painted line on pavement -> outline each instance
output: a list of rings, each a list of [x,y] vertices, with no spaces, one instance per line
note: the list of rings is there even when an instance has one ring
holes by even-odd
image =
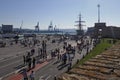
[[[10,58],[6,57],[1,60],[0,63],[3,62],[7,61],[11,59],[13,59],[18,57],[20,57],[15,55],[14,57],[12,54]]]
[[[23,61],[21,60],[14,62],[10,64],[3,66],[0,67],[0,69],[8,66],[13,64]]]
[[[0,76],[0,80],[1,80],[13,74],[15,74],[22,70],[22,69],[26,68],[26,66],[22,68],[12,72],[5,75],[1,77]]]
[[[13,72],[7,74],[2,77],[0,77],[0,80],[4,80],[3,79],[8,77],[9,76],[13,74],[17,74],[19,72],[23,69],[27,67],[26,66],[24,67],[23,67]],[[42,65],[42,67],[43,67],[43,66]]]
[[[45,76],[41,76],[40,75],[39,80],[47,80],[52,76],[50,75],[43,75]]]
[[[4,59],[3,56],[1,59],[0,57],[0,61]]]
[[[12,59],[17,57],[19,56],[16,56],[17,55],[21,56],[23,56],[19,54],[23,53],[27,53],[26,52],[31,50],[32,49],[29,49],[25,50],[24,51],[22,50],[17,53],[18,54],[13,55],[10,56],[14,56],[15,57],[10,58],[4,60],[4,59],[1,61],[0,62],[9,61],[7,60]],[[36,49],[37,49],[37,47],[33,47]]]
[[[1,59],[0,58],[0,62],[3,62],[8,60],[12,58],[14,58],[14,57],[10,55],[11,56],[7,56]]]
[[[50,74],[45,80],[48,80],[51,76]]]
[[[0,80],[2,80],[2,78],[0,78]]]
[[[0,80],[2,80],[10,75],[14,74],[14,72],[10,72],[12,73],[9,73],[1,77],[0,76]]]
[[[39,80],[44,80],[42,78],[44,77],[42,76],[41,77],[40,75]]]
[[[27,53],[26,52],[31,50],[32,49],[28,49],[23,51],[18,52],[18,54],[16,55],[23,56],[19,54],[23,53]],[[2,58],[4,59],[1,61],[0,59],[0,62],[3,62],[7,61],[14,58],[18,57],[19,56],[14,56],[14,57],[6,59]],[[39,47],[34,47],[36,49]],[[51,49],[48,49],[49,52]]]

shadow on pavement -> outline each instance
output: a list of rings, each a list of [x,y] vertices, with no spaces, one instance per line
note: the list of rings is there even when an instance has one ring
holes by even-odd
[[[59,63],[61,62],[57,60],[57,61],[52,64],[54,65]]]
[[[13,68],[16,69],[20,69],[26,65],[23,64],[21,64],[15,67]]]
[[[58,70],[61,70],[69,65],[70,64],[65,64],[63,63],[57,66]]]

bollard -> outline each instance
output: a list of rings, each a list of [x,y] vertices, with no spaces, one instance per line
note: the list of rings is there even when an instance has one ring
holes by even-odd
[[[85,58],[85,55],[83,55],[83,58]]]
[[[54,80],[57,80],[56,76],[55,75]]]
[[[69,66],[68,65],[67,72],[69,72],[70,68],[69,70]]]
[[[79,59],[78,58],[76,63],[78,64],[79,63]]]

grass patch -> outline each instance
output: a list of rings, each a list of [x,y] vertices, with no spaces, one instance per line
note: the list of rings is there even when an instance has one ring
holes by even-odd
[[[93,47],[95,48],[82,59],[77,63],[79,64],[76,64],[72,67],[76,67],[83,64],[86,60],[87,61],[93,57],[95,57],[95,56],[100,54],[106,50],[107,49],[109,48],[114,44],[110,41],[113,39],[102,39],[99,44],[96,45],[96,47]]]

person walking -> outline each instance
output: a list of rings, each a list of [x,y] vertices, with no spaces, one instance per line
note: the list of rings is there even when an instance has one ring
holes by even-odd
[[[30,78],[30,80],[35,80],[35,75],[34,71],[31,71]]]
[[[29,58],[28,61],[28,70],[32,69],[31,68],[31,58]]]
[[[72,60],[70,60],[68,64],[69,64],[68,68],[68,72],[72,67]]]
[[[67,56],[65,52],[63,55],[63,64],[66,64],[67,58]]]
[[[33,68],[35,68],[35,64],[36,60],[34,56],[32,61],[33,65]]]
[[[26,58],[24,54],[23,56],[24,66],[26,63]]]
[[[38,51],[38,56],[40,59],[41,50],[40,52],[41,48],[39,46]]]
[[[28,78],[26,69],[23,69],[22,76],[23,74],[23,80],[28,80]]]
[[[31,56],[35,54],[35,49],[33,49],[35,48],[31,49]]]

